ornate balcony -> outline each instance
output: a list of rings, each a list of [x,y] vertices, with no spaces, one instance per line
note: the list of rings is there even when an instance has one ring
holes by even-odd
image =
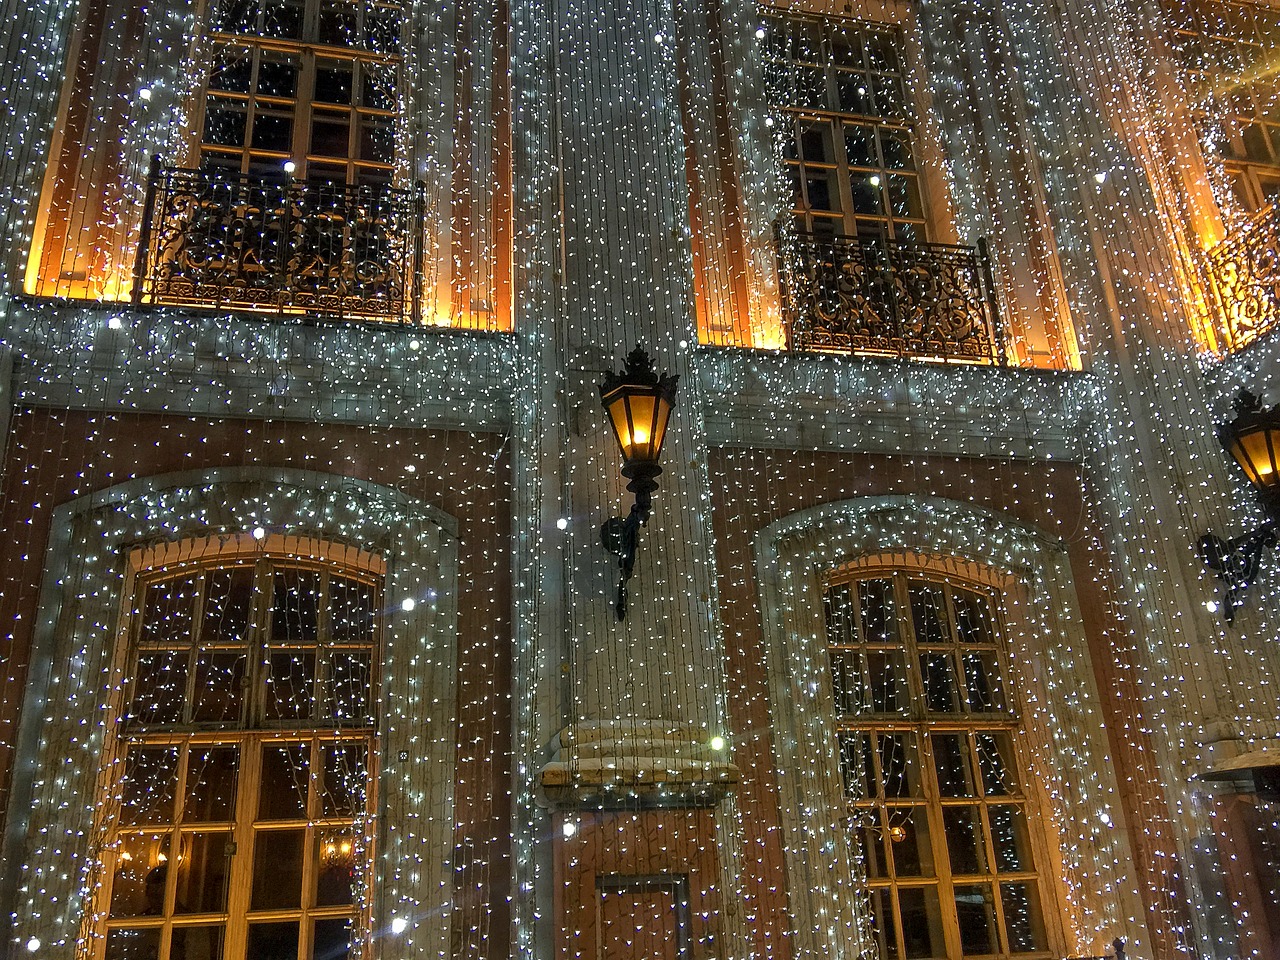
[[[1280,324],[1280,205],[1272,205],[1264,209],[1243,228],[1232,233],[1208,252],[1211,276],[1221,309],[1224,345],[1229,352],[1239,349]]]
[[[421,191],[280,179],[262,180],[240,175],[165,167],[152,163],[133,287],[134,304],[182,305],[413,323],[420,322],[421,302],[423,200]]]
[[[996,365],[1004,365],[1006,359],[985,241],[974,247],[846,237],[823,238],[807,234],[786,233],[779,237],[783,312],[790,350],[850,353]]]

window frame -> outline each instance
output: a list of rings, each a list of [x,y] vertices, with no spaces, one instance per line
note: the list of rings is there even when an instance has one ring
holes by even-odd
[[[372,892],[378,844],[374,829],[380,808],[378,716],[359,724],[327,723],[316,713],[295,719],[267,719],[260,710],[266,701],[266,652],[273,648],[274,574],[281,569],[320,573],[323,597],[328,598],[331,574],[372,587],[373,632],[370,641],[369,706],[378,703],[383,626],[385,565],[378,556],[361,551],[342,560],[303,556],[274,544],[262,544],[240,535],[223,551],[173,562],[185,545],[171,544],[131,551],[125,610],[128,620],[120,630],[114,661],[123,677],[107,726],[120,732],[106,743],[102,780],[104,847],[97,866],[99,879],[87,916],[93,920],[79,956],[94,960],[104,956],[112,930],[159,930],[159,960],[169,957],[172,930],[221,924],[223,957],[243,956],[254,923],[297,921],[299,955],[310,956],[314,921],[350,920],[352,957],[361,956],[373,939]],[[179,722],[134,725],[127,714],[135,697],[137,656],[153,647],[144,638],[147,590],[158,583],[192,577],[198,585],[190,603],[188,662],[201,650],[200,617],[206,600],[205,581],[213,570],[252,569],[251,602],[243,644],[250,666],[238,721],[192,722],[188,704]],[[159,914],[110,916],[123,838],[153,836],[163,849],[196,834],[226,836],[231,861],[225,872],[226,900],[224,911],[176,912],[177,871],[166,871],[163,906]],[[261,818],[257,812],[264,754],[274,745],[307,744],[308,769],[322,771],[325,744],[357,744],[365,750],[365,806],[348,817],[326,816],[318,793],[324,776],[309,775],[305,807],[299,817]],[[176,746],[179,752],[168,821],[152,825],[119,823],[126,753],[133,748]],[[192,748],[233,747],[239,750],[235,778],[235,807],[230,820],[188,822],[184,815],[185,784]],[[259,835],[302,830],[299,906],[252,908],[253,882]],[[322,833],[349,830],[360,866],[353,880],[352,905],[309,903],[319,874],[317,845]],[[316,648],[320,649],[333,637],[328,608],[318,605]],[[191,691],[196,671],[189,669],[184,688]],[[323,681],[318,668],[312,681],[314,691]]]
[[[767,83],[779,166],[796,187],[787,214],[798,231],[826,237],[853,236],[871,239],[929,242],[939,230],[932,194],[927,185],[927,161],[920,140],[919,107],[913,94],[914,69],[907,55],[906,34],[903,25],[761,7],[766,31],[785,27],[786,38],[771,39],[775,50],[766,52],[766,64],[787,63],[787,74],[773,76]],[[840,78],[847,75],[881,79],[892,76],[894,94],[881,106],[877,82],[868,90],[858,88],[857,95],[867,98],[868,108],[861,113],[840,102]],[[803,70],[822,74],[821,103],[796,103],[782,92],[804,99],[794,79]],[[797,57],[793,38],[797,29],[820,31],[820,51],[816,59]],[[857,65],[841,64],[835,53],[835,35],[856,35],[860,61]],[[839,206],[814,206],[810,197],[811,183],[821,179],[834,184]],[[855,204],[854,185],[865,179],[879,199],[879,212],[860,211]],[[853,128],[866,128],[872,135],[866,162],[852,156],[848,146]],[[821,127],[828,147],[817,160],[806,158],[805,134]],[[895,54],[895,70],[874,62],[868,50],[872,40],[889,45]],[[906,143],[905,161],[894,167],[886,158],[885,137]],[[895,184],[900,177],[908,185],[905,212],[895,212]],[[784,44],[787,49],[782,57],[775,51]]]
[[[1045,879],[1036,867],[1047,862],[1030,826],[1039,820],[1021,740],[1022,724],[1015,692],[1009,682],[1007,635],[996,590],[988,583],[962,580],[917,567],[858,565],[828,572],[823,587],[827,652],[901,650],[906,702],[893,710],[866,709],[853,713],[842,710],[832,669],[833,712],[830,716],[839,748],[838,758],[855,849],[860,850],[865,871],[860,881],[870,904],[872,934],[883,957],[908,957],[902,896],[916,890],[930,929],[931,955],[1001,958],[1045,958],[1053,956],[1045,916]],[[968,650],[995,654],[1004,709],[973,709],[968,695],[951,696],[952,709],[938,709],[930,700],[923,658],[945,652],[951,663],[951,688],[957,692],[968,686],[964,655]],[[965,953],[958,890],[986,888],[988,931],[995,949],[981,953]],[[982,842],[973,871],[956,872],[947,825],[950,810],[977,813]],[[1032,950],[1013,952],[1005,902],[1006,889],[1015,886],[1033,890],[1029,916],[1042,945]],[[1002,869],[991,826],[994,807],[1017,809],[1022,829],[1015,828],[1018,858],[1031,864],[1025,869]],[[866,604],[858,587],[862,583],[890,584],[892,602],[886,622],[894,623],[894,636],[869,637],[864,627]],[[939,737],[964,737],[965,788],[957,792],[942,789],[935,740]],[[997,751],[1006,765],[1012,760],[1013,788],[999,793],[988,784],[978,740],[985,736],[1006,741]],[[985,602],[984,639],[967,643],[959,625],[956,596],[961,594]],[[913,592],[920,586],[942,597],[936,620],[945,635],[922,640]],[[891,792],[883,770],[885,736],[913,744],[903,762],[904,792]],[[850,587],[849,616],[839,615],[833,589]],[[915,860],[905,855],[913,847]]]

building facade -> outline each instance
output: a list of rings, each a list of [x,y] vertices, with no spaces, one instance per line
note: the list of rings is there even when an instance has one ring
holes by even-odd
[[[1271,958],[1280,954],[1280,843],[1274,770],[1280,753],[1280,621],[1273,529],[1216,434],[1241,390],[1280,403],[1275,275],[1280,112],[1273,64],[1280,6],[1237,0],[964,3],[959,0],[385,0],[32,1],[6,9],[0,269],[3,318],[0,618],[7,626],[0,700],[4,953],[64,960],[307,960],[311,958],[879,958]],[[600,533],[632,500],[599,389],[638,343],[679,385],[633,572]]]

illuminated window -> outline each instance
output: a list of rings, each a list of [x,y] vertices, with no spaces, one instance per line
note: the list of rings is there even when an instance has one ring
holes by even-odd
[[[1256,210],[1280,198],[1280,86],[1275,79],[1274,68],[1268,66],[1280,41],[1280,9],[1261,4],[1204,0],[1165,0],[1165,6],[1174,28],[1174,43],[1181,57],[1184,80],[1193,97],[1202,139],[1207,149],[1222,160],[1234,200],[1247,211]]]
[[[846,19],[825,20],[775,15],[765,18],[768,35],[767,73],[770,97],[777,110],[778,137],[789,180],[796,226],[804,232],[920,240],[926,238],[926,212],[918,173],[902,55],[902,37],[896,28]]]
[[[370,576],[274,559],[146,575],[139,580],[128,660],[128,684],[120,720],[109,828],[95,957],[101,960],[212,960],[346,958],[352,943],[365,937],[374,801],[373,741],[379,586]]]
[[[343,183],[389,182],[395,157],[395,121],[401,54],[401,10],[393,3],[359,4],[329,0],[220,0],[211,11],[209,26],[213,55],[200,126],[200,163],[204,167],[263,175],[281,173],[285,162],[292,162],[294,175]]]
[[[1032,816],[1016,741],[1019,726],[1014,699],[1006,683],[1005,653],[992,598],[979,591],[899,572],[832,580],[825,593],[828,650],[844,788],[861,855],[879,954],[884,959],[1048,954],[1040,887],[1028,829]]]

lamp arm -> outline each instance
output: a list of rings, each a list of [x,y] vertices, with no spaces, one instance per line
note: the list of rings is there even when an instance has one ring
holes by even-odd
[[[601,526],[601,538],[605,547],[619,558],[619,577],[615,608],[617,621],[625,620],[627,608],[627,581],[633,576],[638,544],[639,529],[648,519],[649,509],[640,503],[639,497],[626,518],[612,517]]]
[[[1226,587],[1223,609],[1224,620],[1229,623],[1233,621],[1235,610],[1243,605],[1246,594],[1256,580],[1264,550],[1275,547],[1280,541],[1280,531],[1275,520],[1268,520],[1252,531],[1229,540],[1224,540],[1212,533],[1206,533],[1198,542],[1198,552],[1207,567],[1215,571]]]

